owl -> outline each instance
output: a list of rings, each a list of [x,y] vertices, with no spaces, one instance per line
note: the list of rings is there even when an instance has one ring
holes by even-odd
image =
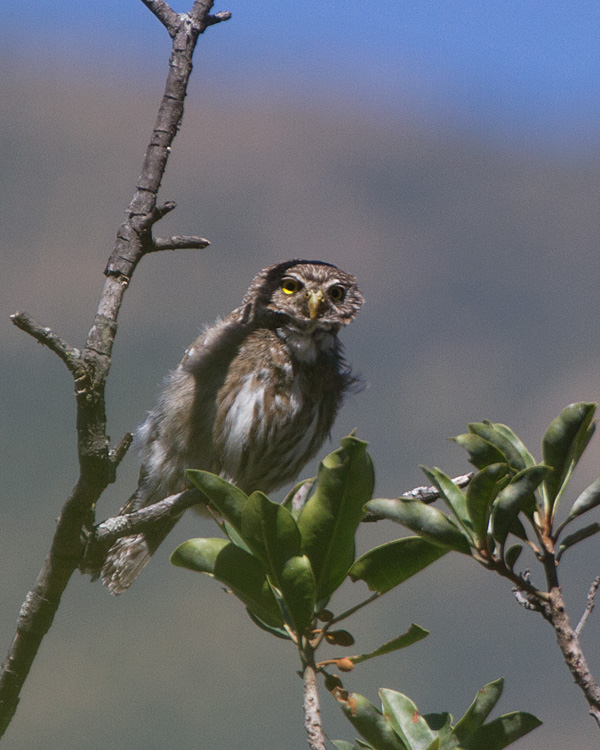
[[[136,436],[142,458],[139,485],[121,512],[132,512],[187,488],[185,469],[192,468],[206,470],[224,477],[248,494],[259,489],[267,494],[292,481],[319,449],[329,433],[345,393],[357,382],[343,359],[338,330],[353,321],[364,300],[353,277],[329,263],[295,259],[267,267],[254,278],[240,306],[209,328],[187,349],[178,367],[168,375],[165,389]],[[116,595],[129,587],[178,519],[169,519],[150,532],[121,538],[110,548],[100,574],[104,585]]]

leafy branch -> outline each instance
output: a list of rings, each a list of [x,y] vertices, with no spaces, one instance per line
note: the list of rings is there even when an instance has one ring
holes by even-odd
[[[595,404],[582,402],[568,405],[548,428],[542,440],[542,462],[538,464],[517,435],[506,425],[486,421],[469,425],[469,431],[453,439],[468,451],[470,461],[478,470],[464,491],[439,469],[423,469],[449,510],[445,513],[418,499],[374,499],[367,504],[368,511],[376,516],[397,522],[417,533],[420,545],[415,553],[422,558],[454,550],[469,556],[483,567],[511,581],[519,602],[529,609],[537,612],[553,627],[564,661],[584,695],[592,715],[600,727],[600,688],[590,671],[580,641],[581,631],[593,609],[600,578],[595,579],[590,589],[584,614],[575,629],[570,623],[559,581],[559,564],[566,551],[600,531],[600,522],[592,522],[565,536],[563,532],[576,520],[600,505],[600,478],[596,480],[574,500],[564,522],[556,524],[556,511],[567,490],[569,481],[595,430]],[[355,575],[365,580],[373,590],[381,590],[381,566],[376,549],[355,564]],[[529,547],[540,566],[546,585],[533,585],[529,571],[515,572],[515,566],[525,545]],[[389,544],[385,555],[390,568],[385,572],[390,580],[403,575],[405,564],[396,565],[394,555],[415,542],[401,539]],[[517,543],[508,544],[511,536]]]
[[[390,575],[390,545],[377,546],[355,561],[355,536],[374,485],[373,467],[364,442],[351,435],[343,439],[341,448],[327,456],[320,464],[316,478],[300,483],[280,506],[258,491],[246,496],[240,489],[217,476],[204,471],[188,470],[188,479],[209,501],[219,515],[218,522],[224,537],[187,539],[171,555],[172,564],[211,576],[226,586],[244,605],[253,623],[271,635],[291,642],[298,653],[304,687],[305,726],[311,750],[325,750],[325,736],[321,723],[317,681],[318,675],[362,737],[357,746],[374,750],[450,750],[458,746],[467,750],[499,750],[535,728],[541,722],[529,714],[514,712],[484,725],[486,717],[500,697],[501,687],[496,682],[480,691],[474,707],[453,728],[449,714],[440,723],[438,715],[420,716],[415,706],[406,696],[391,690],[380,690],[384,707],[383,714],[361,695],[347,692],[338,673],[351,673],[358,664],[413,645],[427,636],[428,631],[413,623],[407,631],[369,652],[352,655],[338,655],[316,661],[316,652],[325,645],[346,649],[356,642],[349,630],[333,627],[427,566],[449,550],[414,537],[403,545],[395,545]],[[338,615],[327,608],[331,598],[347,577],[364,580],[377,591]],[[336,744],[341,750],[357,747],[339,740]]]

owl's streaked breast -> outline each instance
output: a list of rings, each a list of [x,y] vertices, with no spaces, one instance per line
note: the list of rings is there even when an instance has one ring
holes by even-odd
[[[219,392],[217,413],[213,434],[213,440],[218,465],[213,468],[224,476],[233,480],[247,493],[257,489],[268,492],[295,478],[302,467],[315,453],[330,429],[337,406],[337,398],[326,395],[332,372],[337,372],[337,357],[322,355],[317,365],[315,355],[307,361],[298,356],[298,348],[271,332],[262,342],[253,342],[253,346],[264,344],[265,358],[261,360],[262,367],[247,372],[244,351],[240,353],[239,360],[232,364],[230,375]],[[315,368],[319,369],[318,386],[315,390]],[[300,351],[309,351],[309,342]]]

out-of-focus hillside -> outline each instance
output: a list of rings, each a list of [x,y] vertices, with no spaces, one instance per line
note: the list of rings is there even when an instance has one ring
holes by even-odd
[[[571,400],[596,400],[600,391],[600,330],[596,304],[600,266],[600,147],[564,156],[534,153],[371,110],[359,111],[341,100],[273,98],[264,93],[226,96],[211,87],[202,91],[200,75],[193,86],[161,196],[179,204],[156,231],[208,236],[210,249],[148,257],[136,273],[122,311],[109,392],[110,433],[115,440],[145,417],[166,372],[203,325],[236,306],[257,269],[292,256],[326,259],[357,275],[367,302],[356,323],[343,334],[349,360],[367,383],[365,390],[348,401],[334,431],[333,444],[353,427],[371,443],[380,495],[393,495],[423,482],[419,462],[458,473],[467,467],[462,452],[444,439],[465,430],[467,422],[484,418],[510,423],[535,450],[547,423]],[[78,346],[84,342],[103,282],[102,271],[134,184],[154,117],[160,84],[124,91],[91,79],[14,71],[0,85],[3,164],[0,176],[2,279],[0,346],[3,388],[2,517],[0,528],[2,650],[11,640],[18,608],[43,559],[60,505],[76,476],[71,381],[56,358],[10,326],[7,315],[22,308]],[[83,579],[73,581],[24,691],[21,706],[4,743],[10,750],[178,747],[248,748],[305,746],[293,654],[258,631],[216,584],[170,568],[166,558],[179,539],[213,533],[207,523],[189,516],[127,596],[115,599]],[[536,712],[545,725],[518,745],[524,750],[592,748],[596,732],[555,648],[552,631],[513,602],[509,589],[462,560],[451,559],[416,578],[359,617],[353,632],[366,650],[399,633],[413,620],[433,631],[428,640],[388,661],[362,667],[346,683],[374,699],[378,685],[408,692],[423,710],[463,712],[478,687],[503,674],[507,680],[501,708]],[[593,541],[565,565],[565,589],[576,616],[598,565]],[[100,514],[107,515],[129,494],[138,470],[132,453]],[[352,738],[354,732],[325,700],[324,712],[332,737]],[[600,674],[598,623],[593,618],[584,637],[592,668]],[[579,478],[582,486],[599,472],[597,439]],[[365,529],[363,545],[393,536],[395,529]]]

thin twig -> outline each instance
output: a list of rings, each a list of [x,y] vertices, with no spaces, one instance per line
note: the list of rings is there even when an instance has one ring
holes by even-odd
[[[173,36],[176,32],[180,22],[179,16],[168,4],[165,0],[141,0],[148,8],[163,24],[167,29],[170,35]]]
[[[155,252],[168,250],[191,249],[204,249],[210,245],[210,241],[205,238],[197,236],[187,236],[177,235],[167,238],[154,238],[150,247],[146,252]]]
[[[420,501],[426,504],[430,504],[441,498],[441,494],[437,487],[431,486],[420,486],[405,492],[400,497],[406,499]],[[475,474],[471,471],[470,473],[456,477],[452,479],[453,483],[461,489],[467,486]],[[367,511],[362,522],[373,522],[385,520],[386,516],[371,511]]]
[[[94,535],[94,544],[110,545],[121,537],[144,532],[158,521],[171,517],[176,517],[192,506],[207,502],[205,497],[197,489],[193,488],[172,495],[152,505],[130,513],[108,518],[97,526]]]
[[[116,470],[128,451],[133,441],[133,433],[127,432],[115,447],[109,450],[109,458]]]
[[[205,21],[206,27],[225,21],[230,19],[232,15],[230,11],[222,11],[215,14],[210,14],[206,17]]]
[[[42,326],[36,322],[25,313],[18,312],[9,316],[16,327],[32,336],[32,337],[55,353],[64,363],[72,374],[76,377],[82,373],[82,359],[80,350],[70,345],[56,334],[48,327]]]
[[[596,592],[600,584],[600,575],[593,580],[587,598],[586,607],[582,616],[574,631],[577,638],[579,638],[581,632],[587,621],[587,620],[592,613],[595,605],[595,598]]]
[[[590,713],[600,728],[600,687],[595,681],[589,668],[576,633],[570,625],[560,587],[555,587],[550,592],[550,603],[547,609],[545,617],[551,624],[555,632],[558,644],[566,664],[575,682],[583,692],[590,709]]]

